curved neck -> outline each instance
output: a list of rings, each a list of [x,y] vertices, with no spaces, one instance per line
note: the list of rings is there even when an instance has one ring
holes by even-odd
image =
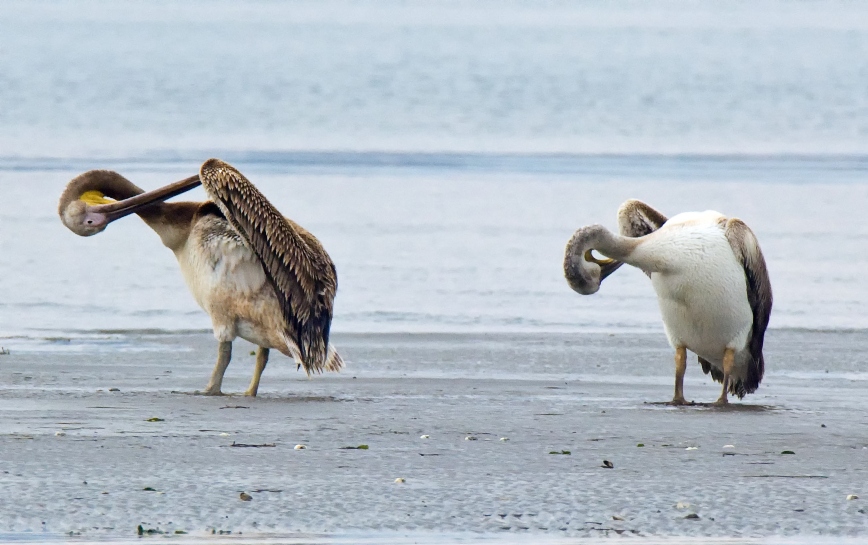
[[[123,201],[146,193],[142,189],[116,172],[107,170],[94,170],[83,173],[70,181],[60,199],[59,208],[61,215],[74,200],[94,201],[95,204],[104,204],[104,197],[118,201]],[[160,201],[155,201],[135,209],[135,213],[160,236],[163,244],[174,251],[183,245],[189,235],[194,217],[200,207],[200,203],[167,203]]]
[[[69,182],[59,201],[59,209],[63,212],[71,202],[79,199],[84,195],[90,192],[96,192],[100,195],[116,200],[123,200],[144,193],[143,190],[116,172],[107,170],[92,170],[79,175]]]
[[[630,255],[637,244],[637,239],[617,235],[600,225],[594,225],[580,229],[576,232],[568,244],[568,252],[583,256],[588,250],[594,250],[611,259],[628,262]]]
[[[616,235],[601,225],[592,225],[578,230],[568,242],[565,254],[564,265],[564,271],[566,279],[573,290],[586,295],[596,293],[599,289],[602,280],[619,268],[623,262],[628,262],[629,257],[636,245],[636,239]],[[594,259],[589,261],[586,256],[592,249],[615,261],[602,262]]]

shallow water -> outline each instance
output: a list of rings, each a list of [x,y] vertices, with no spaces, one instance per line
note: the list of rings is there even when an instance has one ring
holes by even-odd
[[[868,285],[862,279],[867,266],[868,225],[862,220],[868,197],[868,185],[859,182],[866,166],[858,161],[810,161],[802,159],[725,159],[595,158],[590,169],[582,158],[518,157],[476,157],[477,164],[445,166],[451,156],[426,155],[435,166],[393,165],[386,168],[362,164],[377,159],[364,153],[353,165],[339,165],[329,156],[318,165],[292,163],[292,157],[268,161],[239,157],[236,163],[280,209],[319,236],[337,265],[339,282],[334,331],[662,331],[655,295],[646,276],[626,267],[607,280],[598,294],[585,298],[572,292],[562,277],[563,247],[575,228],[596,222],[615,228],[615,211],[622,200],[639,197],[670,215],[685,210],[715,209],[743,218],[757,233],[767,260],[776,299],[771,328],[855,329],[868,327]],[[199,330],[209,328],[209,318],[199,309],[185,287],[173,255],[137,217],[119,221],[102,234],[85,239],[68,232],[56,216],[56,199],[67,181],[85,166],[79,165],[48,169],[43,163],[0,171],[5,197],[0,204],[0,331],[3,336],[47,337],[76,335],[97,330]],[[195,173],[196,162],[146,164],[100,163],[119,170],[147,188]],[[9,338],[3,346],[22,343]]]
[[[92,240],[78,239],[62,227],[55,214],[56,199],[71,176],[92,168],[116,168],[148,189],[191,174],[206,157],[218,156],[240,166],[280,209],[319,236],[337,264],[340,282],[334,326],[335,331],[560,331],[661,330],[651,286],[638,271],[622,269],[594,297],[579,297],[566,288],[561,269],[563,246],[576,227],[597,222],[613,227],[615,210],[627,198],[642,198],[667,214],[712,208],[743,219],[756,231],[769,263],[776,299],[771,328],[847,329],[868,327],[864,212],[868,197],[868,6],[852,2],[655,3],[561,2],[279,2],[154,2],[126,5],[88,0],[74,3],[10,1],[0,15],[0,337],[77,336],[100,330],[202,330],[210,325],[183,286],[174,258],[137,219],[123,220]]]

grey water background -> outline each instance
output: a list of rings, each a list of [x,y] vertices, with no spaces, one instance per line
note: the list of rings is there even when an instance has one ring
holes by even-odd
[[[641,272],[623,269],[592,298],[572,294],[561,276],[563,245],[577,227],[598,222],[615,228],[614,213],[625,198],[641,198],[668,214],[711,208],[746,220],[758,235],[770,268],[776,299],[772,328],[862,329],[867,327],[868,159],[868,6],[855,2],[339,2],[4,2],[0,8],[0,333],[4,347],[52,346],[54,337],[105,335],[107,331],[208,329],[209,321],[185,289],[173,255],[135,218],[119,222],[97,237],[82,240],[64,229],[56,216],[56,200],[69,178],[91,168],[115,168],[147,189],[191,175],[208,156],[233,161],[281,210],[319,236],[338,266],[339,286],[333,330],[340,332],[662,331],[653,290]]]

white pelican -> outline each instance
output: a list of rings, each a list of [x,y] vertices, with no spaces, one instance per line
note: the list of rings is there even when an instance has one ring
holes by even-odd
[[[565,276],[572,289],[585,296],[597,292],[603,279],[624,263],[640,268],[649,275],[656,292],[668,340],[675,351],[675,392],[671,404],[686,404],[683,392],[683,379],[686,368],[686,349],[696,353],[704,371],[723,384],[721,395],[715,404],[726,405],[729,392],[740,398],[756,390],[764,374],[763,342],[772,306],[772,291],[763,255],[755,236],[743,221],[712,211],[683,213],[669,219],[641,201],[628,200],[618,210],[620,236],[597,224],[579,229],[567,244],[564,263]],[[610,259],[597,259],[591,251],[595,251]]]
[[[204,394],[220,396],[223,376],[231,358],[232,340],[241,337],[259,346],[254,373],[245,395],[255,396],[272,347],[291,357],[308,373],[341,370],[343,360],[329,343],[329,333],[337,284],[336,270],[329,256],[316,238],[294,222],[282,216],[240,172],[222,161],[212,158],[203,164],[198,175],[147,193],[113,171],[95,170],[81,174],[69,183],[60,200],[59,213],[64,224],[77,235],[90,236],[103,231],[110,222],[135,212],[160,236],[164,245],[174,252],[186,282],[196,301],[211,317],[215,336],[219,343],[217,361]],[[202,183],[211,201],[170,203],[161,202]]]

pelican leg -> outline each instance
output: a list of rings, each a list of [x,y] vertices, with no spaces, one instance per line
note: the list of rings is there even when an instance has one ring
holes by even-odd
[[[249,386],[244,396],[256,397],[261,376],[267,364],[269,355],[269,349],[264,347],[259,347],[257,355],[254,373]]]
[[[683,405],[687,404],[683,394],[683,382],[686,369],[686,347],[677,347],[675,355],[675,387],[674,396],[670,404],[673,405]]]
[[[223,395],[221,390],[223,377],[231,359],[232,345],[232,341],[220,341],[218,345],[218,358],[208,384],[203,395]]]
[[[723,370],[724,376],[721,396],[715,403],[714,405],[723,406],[728,404],[728,390],[730,381],[730,377],[734,366],[734,350],[727,348],[724,354],[723,363]]]

